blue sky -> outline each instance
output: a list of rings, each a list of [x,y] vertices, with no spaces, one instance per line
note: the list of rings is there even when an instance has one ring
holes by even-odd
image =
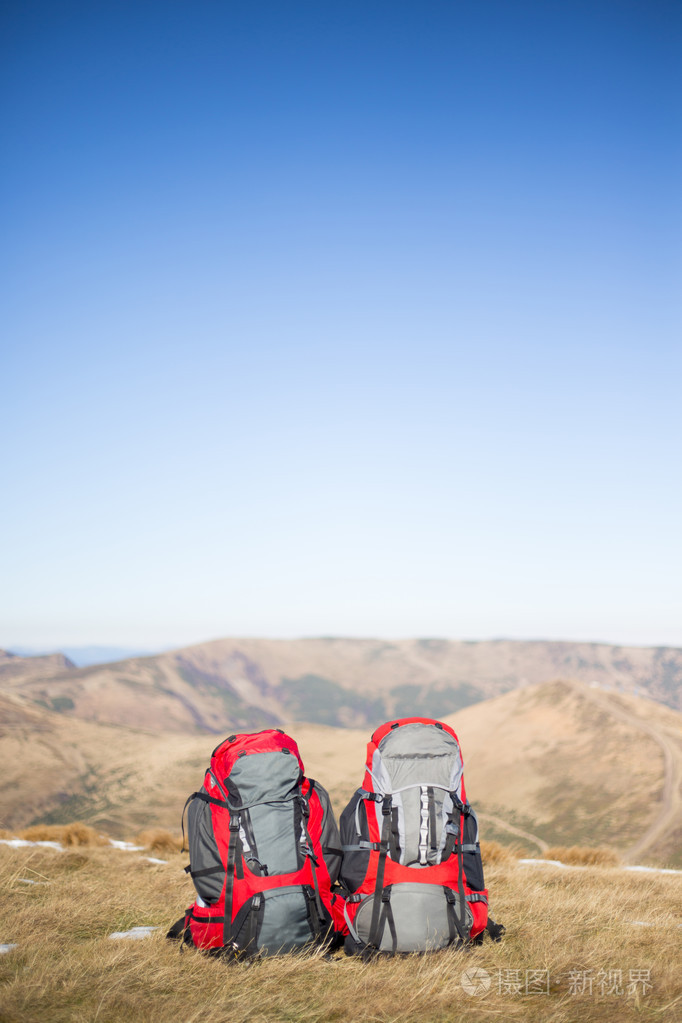
[[[680,430],[681,76],[682,8],[674,2],[459,2],[166,2],[15,3],[2,7],[3,224],[2,461],[4,499],[0,508],[0,645],[122,644],[152,648],[229,635],[348,635],[557,638],[682,645]]]

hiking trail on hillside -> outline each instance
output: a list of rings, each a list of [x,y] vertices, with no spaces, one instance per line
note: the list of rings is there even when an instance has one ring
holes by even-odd
[[[638,841],[623,851],[623,858],[627,861],[632,862],[637,860],[670,830],[677,825],[682,817],[682,753],[679,746],[663,728],[642,720],[635,714],[628,711],[623,707],[614,705],[613,701],[598,691],[590,689],[579,683],[571,683],[575,690],[595,703],[612,716],[648,735],[658,744],[663,753],[664,775],[660,798],[661,804],[657,816]]]

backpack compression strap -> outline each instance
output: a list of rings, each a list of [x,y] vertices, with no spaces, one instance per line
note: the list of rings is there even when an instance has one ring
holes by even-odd
[[[466,898],[464,890],[463,849],[463,825],[464,817],[469,815],[470,809],[468,803],[463,803],[454,791],[449,793],[452,803],[452,809],[448,816],[446,827],[446,840],[442,856],[442,861],[447,860],[454,851],[457,855],[458,875],[458,899],[454,899],[452,891],[448,889],[446,893],[452,940],[452,927],[453,923],[462,942],[466,943],[469,939],[462,929],[466,916]],[[455,911],[455,903],[459,901],[459,921]]]
[[[385,873],[385,867],[392,827],[392,796],[388,795],[383,797],[382,806],[383,819],[373,905],[368,944],[379,947],[386,919],[386,912],[381,914],[382,905],[387,905],[390,898],[390,893],[388,900],[383,900],[384,893],[383,884]]]
[[[224,924],[223,931],[223,946],[234,946],[234,939],[232,923],[232,917],[233,895],[235,868],[240,826],[239,815],[230,815],[228,853],[226,869],[225,898]]]
[[[321,899],[317,874],[318,862],[316,858],[307,822],[310,814],[308,799],[302,793],[299,797],[301,810],[302,840],[302,851],[304,855],[310,858],[314,889],[314,899],[319,923],[316,929],[319,936],[327,929],[327,925]],[[308,797],[313,793],[314,782],[309,780]]]

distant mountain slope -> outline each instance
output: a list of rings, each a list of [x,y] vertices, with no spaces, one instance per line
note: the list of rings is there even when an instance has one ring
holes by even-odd
[[[61,652],[37,656],[23,657],[4,650],[0,650],[0,687],[5,683],[11,682],[15,683],[26,678],[49,678],[64,671],[75,669],[75,664]]]
[[[64,645],[59,648],[60,653],[65,655],[74,666],[82,667],[116,661],[134,657],[150,656],[159,651],[154,649],[134,647],[92,646],[72,646]],[[48,650],[24,647],[12,647],[12,653],[24,658],[29,657],[41,656],[52,652]]]
[[[441,717],[478,702],[524,686],[557,678],[567,678],[633,693],[640,692],[675,709],[682,709],[682,649],[621,647],[590,643],[493,641],[464,642],[430,639],[395,641],[321,638],[296,640],[234,639],[217,640],[153,656],[75,669],[62,657],[0,659],[0,688],[21,693],[43,705],[83,719],[134,726],[143,721],[149,729],[221,733],[226,729],[251,729],[294,721],[308,721],[335,726],[370,728],[379,720],[415,713]]]
[[[455,727],[463,746],[468,795],[482,813],[482,832],[495,837],[514,836],[500,821],[523,830],[550,844],[610,845],[637,862],[648,856],[680,863],[682,855],[682,715],[650,700],[606,691],[573,682],[555,682],[518,690],[466,709],[446,720]]]
[[[467,793],[479,813],[482,837],[520,844],[536,853],[535,843],[609,845],[631,860],[682,866],[682,715],[649,700],[591,689],[580,684],[556,682],[527,687],[467,708],[449,718],[463,745]],[[184,801],[200,784],[216,740],[209,735],[166,733],[81,721],[31,705],[29,701],[16,696],[0,698],[0,752],[5,772],[0,807],[0,827],[17,828],[38,822],[63,823],[79,818],[120,837],[157,824],[177,831]],[[330,790],[337,813],[362,781],[366,744],[372,729],[351,730],[297,723],[288,729],[298,741],[307,772]]]

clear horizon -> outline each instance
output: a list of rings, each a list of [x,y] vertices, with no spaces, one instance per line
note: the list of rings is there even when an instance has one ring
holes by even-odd
[[[1,11],[4,58],[0,75],[6,146],[1,174],[5,231],[0,247],[4,315],[2,457],[5,497],[0,508],[0,648],[111,645],[159,650],[223,636],[538,637],[627,645],[682,646],[681,472],[682,303],[681,7],[672,0],[551,4],[539,0],[360,4],[194,3],[28,2]]]
[[[95,652],[105,651],[116,653],[112,660],[136,656],[154,656],[163,653],[223,640],[262,640],[303,641],[312,640],[351,640],[389,642],[414,641],[437,641],[469,643],[505,642],[518,643],[566,643],[580,645],[593,645],[618,647],[681,649],[674,644],[620,643],[608,640],[555,637],[518,637],[500,636],[478,637],[428,636],[406,636],[335,635],[268,636],[245,635],[239,636],[218,636],[151,648],[124,644],[75,644],[65,643],[52,646],[33,646],[21,644],[0,645],[0,650],[22,657],[41,656],[55,653],[74,654],[89,654],[80,664],[100,663],[94,656]]]

